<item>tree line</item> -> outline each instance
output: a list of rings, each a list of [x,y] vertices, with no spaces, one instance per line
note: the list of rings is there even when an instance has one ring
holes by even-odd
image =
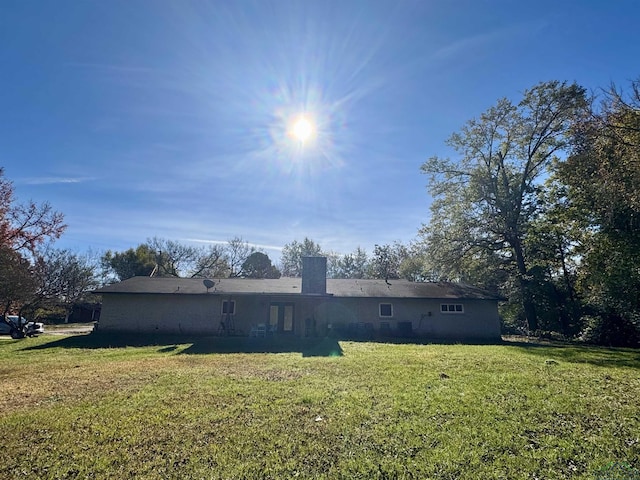
[[[420,229],[427,270],[439,278],[454,279],[476,284],[500,293],[508,299],[501,310],[506,329],[533,332],[558,332],[567,337],[579,337],[600,343],[620,345],[638,345],[640,340],[640,83],[636,80],[625,92],[613,86],[597,95],[590,95],[579,85],[554,81],[541,83],[526,91],[518,104],[504,98],[478,117],[469,121],[448,139],[448,144],[454,153],[450,158],[432,157],[421,166],[433,199],[431,221]]]
[[[283,247],[279,269],[267,254],[240,237],[235,237],[223,243],[197,246],[170,239],[153,237],[135,247],[120,251],[109,250],[100,254],[90,252],[85,254],[54,248],[54,243],[66,229],[62,214],[54,211],[48,203],[38,205],[31,203],[26,207],[13,199],[13,184],[4,178],[0,169],[0,195],[4,199],[6,208],[0,212],[3,221],[0,225],[0,266],[4,273],[0,280],[1,320],[9,324],[8,314],[24,315],[31,319],[55,319],[68,321],[74,306],[81,304],[95,304],[100,300],[90,292],[100,287],[136,276],[194,278],[279,278],[283,275],[295,277],[302,276],[302,257],[322,255],[328,257],[328,276],[334,278],[399,278],[411,275],[405,267],[406,260],[410,257],[408,248],[399,243],[375,247],[372,258],[361,247],[346,256],[327,251],[309,237],[301,241],[294,240]]]
[[[327,256],[327,277],[332,278],[371,278],[394,279],[405,278],[416,280],[421,272],[412,270],[415,264],[411,261],[415,252],[399,242],[389,245],[376,245],[371,255],[359,247],[353,252],[343,255],[322,248],[318,242],[306,237],[301,241],[295,240],[284,245],[281,253],[279,265],[274,265],[267,254],[240,237],[233,238],[224,243],[205,246],[195,246],[172,240],[155,237],[135,247],[121,252],[107,251],[102,256],[100,262],[103,283],[125,280],[138,275],[162,277],[205,278],[261,278],[300,277],[302,273],[302,258],[306,256]]]
[[[34,315],[55,305],[67,319],[72,305],[84,299],[97,286],[135,276],[278,278],[282,276],[301,276],[302,256],[326,255],[329,278],[377,278],[387,280],[403,278],[414,281],[456,281],[477,285],[506,298],[500,308],[504,332],[554,334],[605,344],[640,345],[640,149],[640,81],[631,82],[625,91],[614,86],[593,95],[575,83],[549,81],[526,90],[517,102],[504,98],[477,117],[470,120],[447,140],[451,156],[430,158],[420,167],[433,200],[430,218],[411,242],[376,245],[370,254],[360,247],[347,255],[325,250],[313,239],[294,240],[283,247],[278,266],[263,252],[238,236],[223,244],[195,246],[156,237],[128,250],[83,255],[51,247],[64,231],[63,216],[48,204],[20,203],[14,198],[13,186],[0,169],[0,292],[3,313],[24,311]]]

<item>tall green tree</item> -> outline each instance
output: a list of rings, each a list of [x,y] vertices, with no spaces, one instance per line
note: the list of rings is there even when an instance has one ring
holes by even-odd
[[[338,258],[336,265],[336,269],[335,278],[358,279],[367,278],[369,273],[369,259],[366,251],[360,247],[357,247],[355,251],[346,254]]]
[[[428,187],[433,198],[431,222],[423,227],[421,233],[431,253],[449,266],[450,275],[463,274],[462,268],[473,258],[489,258],[503,262],[508,266],[517,286],[521,304],[529,329],[534,331],[539,328],[533,291],[530,284],[531,276],[528,253],[525,248],[525,237],[532,219],[538,211],[541,180],[548,173],[550,164],[570,147],[570,129],[574,120],[583,114],[587,106],[584,89],[578,85],[552,81],[539,84],[524,92],[522,99],[516,104],[507,99],[502,99],[478,118],[468,121],[459,132],[452,135],[447,142],[456,154],[453,158],[432,157],[422,165],[422,172],[428,175]]]
[[[576,123],[574,151],[566,160],[558,164],[557,176],[566,186],[566,199],[577,214],[576,218],[583,223],[587,234],[582,250],[582,263],[577,284],[597,321],[591,325],[594,340],[604,343],[636,345],[640,343],[640,218],[640,81],[634,81],[628,94],[613,88],[607,91],[599,104],[595,104],[590,116]]]
[[[242,272],[241,276],[248,278],[264,279],[265,278],[273,279],[280,278],[281,274],[279,270],[273,265],[270,258],[266,254],[256,251],[249,255],[242,265],[241,272]]]
[[[106,251],[102,258],[102,264],[104,269],[111,274],[111,281],[120,281],[137,276],[150,276],[156,268],[158,259],[157,252],[152,249],[146,244],[142,244],[135,248],[131,248],[122,252]]]
[[[530,283],[533,290],[541,330],[559,332],[568,337],[575,336],[581,330],[582,302],[576,287],[579,269],[583,261],[582,248],[589,235],[583,222],[576,219],[575,209],[566,199],[566,187],[552,174],[540,196],[540,208],[529,226],[525,240],[525,248],[529,257]]]
[[[408,256],[408,250],[403,244],[396,242],[392,244],[375,245],[370,264],[369,276],[372,278],[384,279],[385,280],[403,278],[400,270],[403,262]]]
[[[292,277],[300,277],[302,274],[302,258],[306,256],[320,256],[324,255],[323,251],[320,245],[314,241],[306,237],[301,243],[296,240],[284,246],[281,255],[281,271],[283,276]]]
[[[399,271],[400,277],[411,281],[418,282],[432,281],[434,278],[430,270],[427,252],[425,251],[423,243],[418,241],[414,241],[405,247],[405,255],[402,259],[400,264]]]

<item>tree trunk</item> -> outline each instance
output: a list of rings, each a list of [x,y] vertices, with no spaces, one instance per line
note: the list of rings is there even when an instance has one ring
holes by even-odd
[[[521,292],[523,296],[522,301],[526,319],[528,326],[529,332],[534,332],[538,330],[538,323],[536,309],[535,304],[530,294],[529,282],[525,279],[521,278],[520,281]]]
[[[530,332],[534,332],[539,329],[535,304],[531,296],[531,291],[529,283],[524,255],[520,239],[516,238],[510,241],[515,255],[518,272],[519,286],[522,299],[522,304],[529,331]]]

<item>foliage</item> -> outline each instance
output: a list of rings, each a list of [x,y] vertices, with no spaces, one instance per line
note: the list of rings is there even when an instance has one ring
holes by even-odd
[[[106,251],[102,258],[103,268],[114,276],[111,280],[123,280],[136,276],[184,277],[193,278],[214,278],[227,277],[229,273],[229,267],[226,261],[224,248],[218,245],[212,245],[205,247],[197,247],[180,243],[176,241],[154,237],[135,248],[131,248],[123,252]]]
[[[585,336],[602,343],[615,344],[640,344],[640,273],[637,266],[640,261],[640,161],[640,83],[633,82],[630,95],[626,95],[612,87],[605,95],[599,108],[594,108],[589,116],[576,123],[574,149],[571,155],[557,166],[557,178],[567,186],[565,197],[572,210],[575,219],[582,224],[587,232],[581,249],[582,263],[578,275],[577,286],[587,305],[598,320],[591,317]]]
[[[246,339],[173,339],[122,348],[107,348],[89,336],[71,338],[43,336],[23,342],[0,341],[0,364],[4,365],[0,396],[0,437],[7,452],[0,466],[1,478],[212,478],[216,479],[309,478],[390,478],[521,479],[542,478],[587,480],[615,461],[639,469],[640,448],[637,400],[640,396],[640,365],[636,351],[571,346],[513,345],[490,346],[341,343],[343,357],[303,357],[295,345],[278,353],[245,353]]]
[[[327,278],[356,279],[368,278],[389,279],[405,278],[410,280],[421,281],[425,280],[424,265],[424,259],[419,248],[413,245],[408,247],[399,242],[395,242],[392,244],[376,245],[371,257],[359,246],[355,251],[343,255],[333,252],[324,252],[320,245],[306,237],[302,242],[294,241],[285,245],[282,252],[281,265],[283,276],[302,276],[302,257],[307,256],[327,256]]]
[[[13,184],[4,177],[4,169],[0,167],[0,246],[7,247],[19,252],[33,254],[39,246],[48,241],[58,239],[66,228],[62,214],[53,210],[50,204],[46,203],[38,204],[32,201],[25,204],[15,203]]]
[[[142,244],[135,248],[131,248],[123,252],[113,252],[109,250],[103,255],[102,260],[103,268],[107,271],[112,272],[116,279],[121,281],[135,276],[149,276],[154,270],[156,266],[156,255],[147,244]]]
[[[333,276],[334,278],[355,279],[362,279],[368,277],[369,268],[369,259],[365,250],[359,247],[354,251],[339,257],[336,263],[336,271]]]
[[[581,333],[580,339],[586,342],[600,345],[633,347],[637,348],[640,344],[640,319],[637,314],[629,315],[622,315],[620,312],[610,308],[608,311],[600,311],[595,315],[589,315],[584,318],[584,329]]]
[[[159,276],[198,278],[217,278],[229,276],[229,265],[225,257],[225,249],[219,245],[213,245],[197,247],[170,240],[155,237],[147,241],[150,250],[156,254],[156,263],[157,267],[154,275]]]
[[[36,308],[49,307],[63,307],[65,311],[65,322],[67,321],[75,304],[85,299],[91,291],[99,286],[96,266],[92,262],[88,255],[81,255],[68,250],[48,249],[36,260],[36,275],[39,293],[30,308],[33,312]]]
[[[528,251],[531,294],[536,304],[539,330],[558,332],[566,337],[574,337],[581,330],[582,301],[576,289],[577,275],[581,260],[581,250],[586,234],[582,225],[575,220],[572,207],[566,202],[565,193],[566,187],[552,176],[545,184],[539,195],[539,209],[529,224],[524,240],[525,250]],[[516,314],[523,316],[522,308]]]
[[[322,256],[326,257],[327,261],[327,278],[341,278],[341,268],[340,263],[343,255],[333,251],[323,251]]]
[[[527,91],[518,105],[502,99],[478,119],[471,120],[447,142],[459,156],[453,160],[434,157],[423,165],[423,172],[429,174],[429,186],[434,197],[431,222],[421,230],[425,253],[424,262],[427,278],[457,280],[500,291],[509,301],[500,309],[506,328],[531,332],[554,331],[599,343],[614,345],[640,345],[640,275],[636,266],[640,261],[640,90],[640,83],[633,82],[628,95],[612,87],[598,104],[586,100],[583,88],[558,82],[546,82]]]
[[[418,282],[433,281],[434,277],[430,269],[429,258],[427,252],[423,243],[419,241],[410,243],[407,247],[396,242],[396,245],[400,245],[401,250],[404,254],[401,258],[399,269],[399,277],[411,281]]]
[[[0,246],[0,268],[2,272],[0,276],[0,305],[2,309],[0,313],[2,320],[13,310],[17,312],[32,299],[35,294],[37,288],[35,276],[33,274],[33,268],[30,261],[10,247],[4,246]]]
[[[582,209],[585,219],[605,233],[614,232],[634,233],[640,230],[640,196],[638,189],[640,182],[640,81],[632,83],[632,93],[626,96],[614,89],[606,93],[598,110],[595,106],[590,116],[575,124],[574,150],[569,158],[558,166],[559,177],[569,188],[568,195],[573,204]]]
[[[54,211],[48,203],[38,204],[32,201],[22,204],[15,201],[13,184],[4,177],[4,170],[0,167],[0,267],[2,271],[2,278],[0,282],[0,300],[2,307],[0,321],[7,323],[6,316],[10,311],[19,313],[40,294],[36,275],[38,264],[38,248],[47,242],[55,240],[62,234],[66,227],[61,213]]]
[[[386,281],[390,279],[397,279],[401,278],[400,268],[403,261],[408,255],[406,247],[397,241],[392,245],[387,244],[374,246],[373,256],[370,263],[370,276],[373,278],[383,279]]]
[[[423,227],[421,233],[431,255],[443,266],[448,276],[466,276],[469,263],[477,259],[488,260],[494,265],[504,263],[507,271],[515,282],[529,329],[533,331],[537,330],[538,324],[531,274],[531,262],[524,242],[530,225],[540,207],[541,178],[546,174],[551,163],[570,146],[568,136],[572,122],[586,107],[585,90],[577,85],[552,81],[539,84],[525,92],[521,101],[517,105],[504,98],[480,116],[467,122],[458,133],[452,134],[447,143],[457,154],[456,159],[431,158],[422,165],[422,170],[429,178],[429,189],[434,199],[430,224]]]
[[[321,246],[309,238],[305,238],[302,242],[294,241],[286,245],[283,249],[281,259],[281,265],[284,276],[302,276],[302,257],[307,256],[327,256],[327,278],[352,279],[372,278],[383,279],[395,279],[404,278],[415,281],[424,281],[427,277],[425,273],[424,252],[416,245],[407,246],[397,241],[392,244],[376,245],[370,257],[362,247],[357,247],[355,251],[343,255],[333,252],[325,252]]]
[[[587,306],[601,321],[595,325],[591,318],[587,338],[600,344],[640,346],[640,273],[637,266],[640,261],[640,242],[625,235],[609,235],[601,232],[593,235],[590,243],[587,247],[578,282],[578,286],[586,302]]]
[[[256,248],[240,237],[236,236],[228,241],[224,251],[224,258],[227,264],[229,271],[229,277],[236,277],[244,275],[243,268],[244,263],[248,260],[251,255],[257,252]]]
[[[253,252],[243,263],[241,268],[242,276],[248,278],[280,278],[281,274],[279,270],[273,265],[270,258],[265,254],[261,252]]]
[[[301,277],[302,273],[302,258],[308,256],[323,256],[323,251],[321,246],[306,236],[302,242],[294,241],[285,245],[283,248],[281,255],[281,271],[283,276],[290,277]]]

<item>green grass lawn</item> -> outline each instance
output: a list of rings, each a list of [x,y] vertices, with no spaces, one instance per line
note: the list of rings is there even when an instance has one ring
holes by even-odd
[[[330,356],[339,349],[334,341],[315,346],[242,339],[138,340],[135,346],[119,339],[92,336],[46,336],[18,341],[0,337],[0,478],[149,478],[153,479],[328,478],[496,479],[640,478],[631,470],[640,468],[640,351],[555,345],[434,345],[339,342],[344,356]],[[604,476],[614,461],[627,477]]]

